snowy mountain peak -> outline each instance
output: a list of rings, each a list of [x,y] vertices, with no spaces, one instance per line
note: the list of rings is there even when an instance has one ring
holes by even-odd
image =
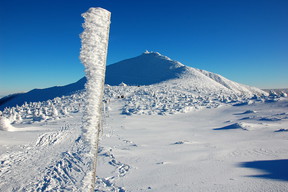
[[[116,63],[108,66],[106,76],[106,84],[113,85],[118,85],[123,82],[129,85],[149,85],[161,83],[168,83],[168,84],[172,82],[180,87],[183,87],[185,90],[190,89],[195,90],[195,89],[204,91],[205,92],[219,92],[223,91],[238,94],[246,94],[250,95],[257,94],[266,94],[259,89],[240,84],[227,79],[220,75],[210,72],[186,66],[179,62],[171,59],[168,57],[163,55],[158,52],[145,51],[144,53],[139,56]]]
[[[130,59],[124,60],[114,64],[107,66],[106,79],[106,84],[113,85],[118,85],[123,82],[129,85],[149,85],[162,82],[168,80],[177,78],[187,69],[184,65],[179,62],[171,60],[169,57],[164,56],[157,52],[151,52],[147,51],[139,56]]]
[[[113,86],[117,86],[123,83],[129,86],[134,85],[138,86],[147,85],[157,85],[170,87],[187,92],[196,92],[201,95],[210,94],[216,94],[218,95],[224,93],[228,95],[233,95],[233,94],[250,96],[257,95],[267,95],[267,93],[259,89],[237,83],[233,81],[229,80],[222,76],[214,73],[186,66],[181,63],[161,54],[157,52],[151,52],[147,51],[136,57],[124,60],[114,64],[107,66],[106,73],[105,83]],[[18,95],[6,101],[0,106],[0,110],[2,110],[6,107],[21,105],[27,102],[33,102],[44,101],[65,95],[69,95],[76,91],[84,89],[86,81],[85,76],[82,79],[75,83],[59,87],[53,87],[45,89],[35,89],[27,93]]]

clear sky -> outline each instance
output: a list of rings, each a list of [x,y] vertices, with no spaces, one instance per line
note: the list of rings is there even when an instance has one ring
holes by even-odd
[[[91,7],[102,7],[112,12],[112,18],[108,56],[108,64],[139,55],[146,50],[159,52],[186,65],[220,74],[225,77],[237,82],[261,88],[288,88],[288,0],[283,0],[132,0],[0,0],[0,96],[21,91],[28,91],[34,88],[44,88],[57,85],[65,85],[76,81],[84,76],[84,68],[79,60],[80,40],[79,35],[83,30],[81,26],[83,22],[81,13],[86,12]]]

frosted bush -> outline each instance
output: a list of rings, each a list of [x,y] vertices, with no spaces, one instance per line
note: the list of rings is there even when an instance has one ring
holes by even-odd
[[[0,116],[0,130],[5,131],[15,131],[15,128],[12,126],[10,121],[6,117]]]
[[[286,93],[282,91],[280,94],[281,97],[287,97],[287,93]]]
[[[52,109],[51,116],[55,118],[57,118],[59,115],[58,111],[54,105],[52,105]]]
[[[64,96],[60,98],[56,98],[52,100],[49,100],[41,102],[37,102],[25,103],[21,106],[12,107],[10,108],[6,108],[2,111],[0,111],[4,117],[8,118],[11,123],[24,123],[41,122],[61,118],[67,117],[71,113],[78,112],[82,110],[84,98],[84,91],[80,91],[76,93],[69,96]]]

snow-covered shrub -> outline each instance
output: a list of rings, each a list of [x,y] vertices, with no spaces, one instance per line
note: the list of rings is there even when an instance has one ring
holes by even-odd
[[[271,90],[270,89],[269,96],[271,98],[279,98],[279,96],[275,91]]]
[[[12,126],[10,121],[6,117],[0,116],[0,130],[3,131],[15,131],[15,128]]]
[[[54,105],[52,105],[51,117],[56,118],[59,116],[59,112],[58,111]]]
[[[57,119],[69,116],[69,114],[77,112],[82,111],[83,104],[84,98],[84,91],[80,91],[70,96],[64,96],[60,98],[56,98],[52,100],[49,100],[41,102],[37,102],[25,103],[21,106],[12,107],[10,108],[6,108],[1,112],[4,117],[8,118],[11,123],[25,123],[40,122]]]
[[[280,94],[281,97],[287,97],[287,92],[286,94],[283,90]]]

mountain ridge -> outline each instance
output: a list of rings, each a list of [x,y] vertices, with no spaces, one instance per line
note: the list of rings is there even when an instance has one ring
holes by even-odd
[[[146,51],[141,55],[112,64],[107,66],[106,73],[105,84],[115,86],[124,82],[125,84],[133,86],[142,86],[166,83],[174,83],[187,90],[190,89],[195,89],[207,92],[222,92],[222,91],[233,94],[246,94],[252,96],[253,94],[264,95],[267,93],[257,88],[237,83],[217,74],[203,70],[187,66],[177,61],[175,61],[157,52],[150,52]],[[34,89],[26,93],[16,95],[10,99],[4,98],[7,100],[0,106],[0,110],[2,110],[6,107],[10,107],[23,104],[26,102],[36,102],[49,100],[54,98],[68,95],[85,88],[86,78],[84,77],[76,82],[63,86],[56,86],[43,89]]]

